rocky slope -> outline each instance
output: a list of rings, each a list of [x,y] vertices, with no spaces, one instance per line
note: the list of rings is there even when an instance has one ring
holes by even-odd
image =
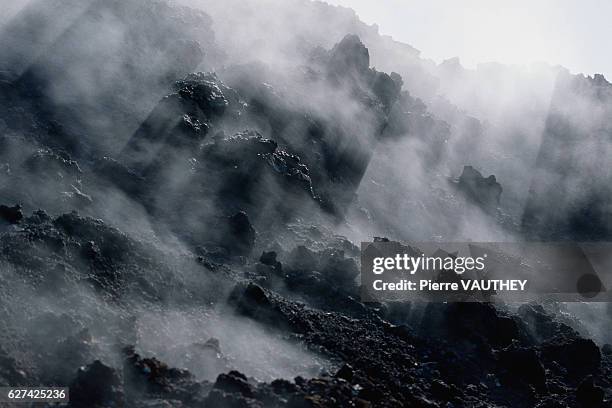
[[[0,385],[70,385],[70,407],[506,407],[607,407],[612,399],[612,350],[605,335],[594,340],[588,329],[562,305],[420,304],[363,304],[359,296],[359,249],[353,241],[379,234],[399,239],[415,238],[396,225],[400,213],[424,236],[451,239],[461,234],[460,219],[491,233],[519,234],[521,220],[499,208],[508,192],[494,175],[486,178],[467,161],[459,179],[448,179],[447,164],[471,157],[455,155],[448,142],[459,135],[451,114],[444,120],[410,91],[430,74],[386,72],[372,68],[371,51],[357,34],[347,32],[328,45],[312,33],[312,45],[299,50],[299,58],[282,62],[238,60],[225,28],[215,42],[215,23],[205,13],[157,1],[92,1],[75,6],[71,1],[33,2],[4,27],[0,39],[0,205]],[[524,218],[523,227],[537,235],[542,232]],[[419,53],[404,45],[412,60],[417,61]],[[476,119],[469,128],[477,134],[481,125]],[[407,190],[402,178],[419,184]],[[378,34],[367,30],[368,40]]]

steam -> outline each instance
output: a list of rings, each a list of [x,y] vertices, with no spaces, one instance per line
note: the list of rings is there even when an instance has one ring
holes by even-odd
[[[78,209],[82,215],[100,218],[147,248],[146,254],[161,266],[140,276],[162,301],[155,307],[138,297],[142,304],[111,304],[83,282],[69,282],[66,299],[58,299],[17,282],[6,295],[15,309],[2,311],[7,323],[25,339],[33,325],[21,326],[20,320],[68,315],[75,321],[73,335],[86,327],[91,333],[93,346],[112,362],[119,360],[115,344],[134,341],[139,351],[192,371],[201,379],[211,380],[230,366],[260,380],[314,375],[332,363],[251,321],[223,311],[227,286],[217,290],[218,282],[195,263],[195,249],[171,226],[157,222],[154,215],[169,214],[186,226],[193,226],[203,242],[211,228],[205,221],[217,216],[211,197],[197,197],[186,204],[179,192],[195,183],[191,167],[199,152],[187,150],[167,153],[171,163],[162,169],[157,185],[146,186],[157,193],[158,213],[152,215],[148,202],[138,201],[94,170],[103,156],[117,156],[163,97],[171,92],[171,83],[194,70],[217,70],[220,79],[248,96],[269,96],[282,119],[291,114],[334,125],[326,136],[350,135],[338,142],[338,150],[362,153],[368,164],[342,219],[332,216],[313,203],[295,199],[290,207],[303,210],[299,215],[358,242],[381,236],[403,240],[448,241],[523,241],[525,211],[556,204],[529,191],[547,191],[558,185],[558,169],[572,162],[571,172],[562,177],[565,199],[555,220],[566,219],[586,202],[604,219],[609,213],[612,146],[609,127],[611,86],[598,78],[577,78],[577,89],[562,68],[543,66],[522,69],[491,64],[468,71],[452,60],[438,65],[420,58],[418,50],[378,35],[377,27],[362,24],[352,11],[305,0],[225,1],[179,0],[186,8],[174,9],[159,1],[83,1],[25,2],[10,0],[0,17],[0,58],[14,80],[27,88],[20,101],[2,99],[17,117],[25,112],[31,121],[22,125],[0,122],[0,137],[10,140],[0,151],[0,165],[7,164],[13,178],[2,185],[7,200],[23,203],[26,213],[44,207],[52,216]],[[328,82],[322,58],[347,34],[357,34],[369,50],[370,66],[403,77],[402,100],[389,112],[389,121],[397,125],[395,134],[379,123],[380,115],[365,104],[353,84]],[[274,137],[288,153],[315,152],[322,147],[309,144],[308,132],[297,119],[276,135],[273,120],[244,115],[213,126],[229,135],[248,127],[266,138]],[[467,200],[451,183],[470,164],[486,175],[494,174],[503,187],[499,213],[492,215]],[[260,181],[267,188],[254,200],[252,218],[260,236],[291,235],[286,220],[278,216],[276,204],[286,193],[271,177]],[[60,157],[67,151],[83,170],[71,178],[62,169],[43,179],[41,172],[25,168],[29,157],[47,145]],[[59,198],[73,187],[92,197],[89,206]],[[0,265],[2,281],[19,282],[20,273],[11,265]],[[209,295],[214,299],[215,309],[195,306]],[[32,22],[41,23],[33,36],[22,38]],[[576,230],[564,229],[561,239],[575,239]],[[606,224],[597,238],[609,237],[612,226]],[[604,337],[596,319],[584,318]],[[52,329],[60,342],[62,325],[56,324]],[[62,130],[48,126],[55,121],[66,125]],[[127,325],[133,339],[120,335]],[[313,179],[315,191],[325,182]],[[214,184],[212,177],[197,182]],[[565,137],[576,143],[563,145]],[[311,169],[322,164],[313,160]]]
[[[289,340],[249,319],[234,315],[231,311],[190,310],[183,309],[154,312],[144,310],[137,320],[137,349],[145,355],[151,355],[174,366],[187,368],[200,379],[214,381],[219,373],[235,369],[259,381],[271,381],[278,378],[291,378],[299,375],[307,378],[319,375],[322,370],[327,370],[332,366],[326,359],[306,350],[296,343]]]

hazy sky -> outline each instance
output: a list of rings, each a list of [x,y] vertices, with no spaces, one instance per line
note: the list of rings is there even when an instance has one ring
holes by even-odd
[[[564,65],[573,72],[582,72],[586,74],[603,73],[608,80],[612,79],[612,1],[606,0],[380,0],[324,0],[328,3],[352,7],[364,22],[379,24],[381,33],[390,35],[400,41],[408,43],[421,50],[423,57],[432,59],[438,62],[457,55],[465,67],[474,67],[476,63],[494,61],[515,64],[527,64],[538,61]]]

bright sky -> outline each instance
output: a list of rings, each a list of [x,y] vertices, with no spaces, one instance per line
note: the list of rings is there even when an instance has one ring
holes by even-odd
[[[323,0],[329,3],[353,8],[364,22],[379,24],[381,34],[390,35],[397,40],[410,44],[422,52],[422,56],[439,62],[450,57],[458,56],[464,66],[473,68],[477,63],[495,61],[512,64],[526,64],[543,61],[554,65],[561,64],[576,73],[581,72],[586,74],[603,73],[608,80],[612,80],[612,1],[606,0],[375,0]]]

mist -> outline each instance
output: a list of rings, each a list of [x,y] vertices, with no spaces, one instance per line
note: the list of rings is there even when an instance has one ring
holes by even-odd
[[[71,406],[89,406],[89,379],[103,365],[113,389],[127,403],[146,404],[159,396],[193,406],[203,401],[228,407],[235,389],[245,398],[275,407],[324,387],[337,387],[352,398],[373,398],[371,388],[392,388],[388,367],[364,370],[392,348],[398,377],[458,381],[446,370],[425,373],[416,362],[436,353],[426,348],[431,331],[449,340],[473,329],[450,330],[453,312],[468,326],[481,315],[517,329],[501,340],[489,333],[482,346],[493,356],[516,345],[545,350],[540,332],[527,324],[533,319],[569,341],[592,342],[597,351],[611,341],[605,329],[612,317],[609,307],[576,304],[560,307],[475,305],[474,318],[459,306],[366,304],[360,302],[359,243],[374,240],[443,242],[606,241],[612,236],[611,85],[602,75],[575,75],[561,66],[543,64],[521,67],[492,62],[465,69],[457,58],[437,63],[422,57],[419,49],[381,34],[378,26],[365,24],[353,10],[308,0],[223,1],[191,0],[9,1],[0,20],[0,216],[0,268],[3,335],[0,354],[7,362],[0,383],[66,384],[77,390]],[[502,392],[520,394],[514,407],[534,397],[510,386]],[[461,338],[458,355],[479,357]]]

